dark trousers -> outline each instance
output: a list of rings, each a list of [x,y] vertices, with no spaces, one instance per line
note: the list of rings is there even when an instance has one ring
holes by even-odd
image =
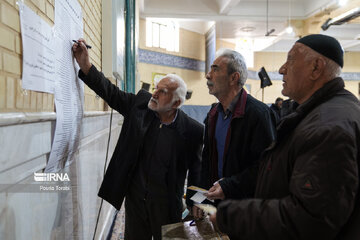
[[[125,240],[151,240],[152,238],[156,240],[161,240],[161,226],[169,223],[169,213],[168,204],[160,201],[156,201],[149,199],[144,200],[144,199],[127,196],[125,200]]]

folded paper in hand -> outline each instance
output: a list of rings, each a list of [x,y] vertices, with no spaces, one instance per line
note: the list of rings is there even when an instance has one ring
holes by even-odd
[[[188,189],[192,190],[197,192],[197,193],[193,195],[190,199],[195,202],[197,203],[201,203],[206,199],[208,198],[203,194],[208,193],[208,190],[198,187],[194,186],[189,186]],[[214,200],[207,199],[210,200],[208,201],[214,202]]]

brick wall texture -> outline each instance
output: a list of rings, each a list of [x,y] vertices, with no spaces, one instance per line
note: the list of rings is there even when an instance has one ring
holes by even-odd
[[[0,113],[9,112],[51,112],[55,111],[54,102],[54,95],[52,94],[22,89],[22,46],[19,10],[16,0],[0,0]],[[84,31],[84,38],[92,47],[90,54],[91,61],[100,71],[102,63],[101,41],[102,27],[101,23],[102,15],[102,11],[101,0],[78,0],[82,8]],[[43,19],[53,27],[55,17],[54,12],[55,0],[25,0],[24,3]],[[85,90],[85,111],[100,111],[104,110],[104,102],[91,90],[86,85]]]

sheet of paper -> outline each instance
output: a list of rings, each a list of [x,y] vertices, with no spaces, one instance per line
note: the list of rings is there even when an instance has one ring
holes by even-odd
[[[206,196],[203,194],[208,193],[208,190],[195,186],[191,185],[193,186],[189,186],[188,189],[198,192],[191,198],[189,198],[195,202],[200,203],[202,203],[206,198],[207,200]],[[214,200],[207,199],[209,200],[209,201],[214,202]]]
[[[55,71],[55,44],[53,32],[53,28],[27,6],[19,0],[19,8],[22,40],[23,56],[22,88],[37,91],[52,93],[54,93],[54,88],[56,76]]]
[[[55,31],[56,53],[56,73],[59,77],[55,85],[56,124],[55,133],[52,147],[48,164],[46,168],[46,172],[55,172],[67,165],[71,163],[74,159],[78,150],[79,141],[83,111],[84,88],[83,82],[76,76],[79,68],[76,62],[73,58],[71,48],[73,43],[72,40],[82,37],[83,33],[83,28],[81,7],[76,0],[55,0]]]
[[[196,192],[190,199],[195,202],[198,203],[202,203],[206,198],[206,196],[204,194],[200,192]]]

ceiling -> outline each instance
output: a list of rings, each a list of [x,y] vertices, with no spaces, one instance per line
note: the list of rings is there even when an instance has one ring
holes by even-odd
[[[306,35],[312,33],[321,33],[333,36],[337,38],[343,46],[345,51],[360,51],[360,17],[357,18],[346,24],[335,26],[331,26],[325,31],[321,30],[321,25],[329,18],[334,18],[343,13],[355,7],[360,7],[360,0],[348,0],[346,5],[342,6],[340,4],[341,0],[140,0],[140,17],[144,18],[148,17],[157,18],[171,18],[179,22],[180,27],[203,34],[215,23],[216,25],[216,34],[218,38],[233,42],[240,38],[244,38],[253,40],[255,47],[255,51],[288,51],[299,36]],[[285,30],[290,24],[293,28],[295,32],[289,34]],[[274,31],[268,36],[264,35],[272,29]]]

